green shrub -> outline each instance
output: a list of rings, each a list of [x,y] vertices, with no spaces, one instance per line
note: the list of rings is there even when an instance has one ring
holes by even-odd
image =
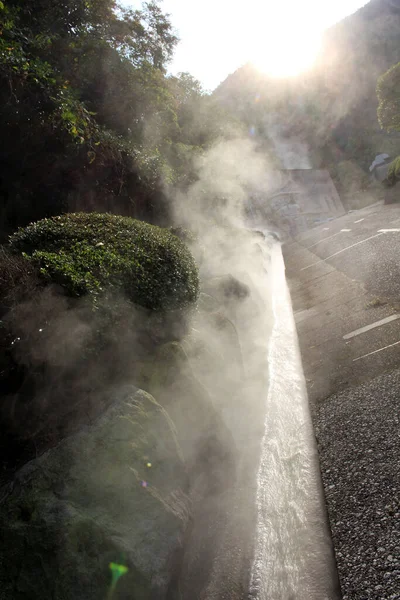
[[[391,186],[395,185],[396,183],[400,178],[400,156],[398,156],[389,164],[387,178],[386,180],[388,185]]]
[[[179,227],[170,227],[169,229],[170,233],[171,233],[180,239],[184,242],[189,244],[198,242],[198,235],[192,231],[181,226],[177,226]]]
[[[198,293],[198,273],[193,257],[183,242],[167,230],[130,218],[108,214],[90,213],[72,213],[39,221],[17,231],[10,239],[10,250],[15,253],[22,253],[25,258],[35,264],[46,279],[63,286],[71,296],[90,294],[95,297],[110,288],[121,288],[130,300],[149,309],[178,309],[196,301]]]

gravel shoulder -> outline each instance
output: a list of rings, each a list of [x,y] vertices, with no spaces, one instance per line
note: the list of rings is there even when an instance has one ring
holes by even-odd
[[[335,394],[321,405],[314,419],[315,430],[318,442],[321,468],[333,539],[344,600],[396,600],[400,598],[400,427],[400,368],[360,386]]]

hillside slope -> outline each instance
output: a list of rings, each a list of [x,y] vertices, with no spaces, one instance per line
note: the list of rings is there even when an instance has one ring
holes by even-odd
[[[250,134],[273,155],[273,134],[271,123],[280,122],[280,135],[294,137],[302,142],[308,144],[312,168],[328,168],[338,188],[344,197],[364,190],[371,185],[368,168],[377,152],[385,152],[394,156],[400,153],[400,135],[387,133],[380,128],[376,114],[377,106],[376,85],[378,77],[394,64],[400,61],[400,0],[371,0],[369,3],[325,32],[321,49],[314,68],[308,73],[286,80],[274,80],[260,73],[248,63],[229,76],[214,92],[215,97],[248,124]]]

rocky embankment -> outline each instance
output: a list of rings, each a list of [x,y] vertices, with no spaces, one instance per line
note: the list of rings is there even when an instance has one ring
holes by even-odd
[[[97,600],[101,598],[182,599],[216,595],[224,585],[230,598],[239,598],[246,587],[251,548],[252,509],[247,486],[254,485],[257,443],[243,461],[243,445],[247,437],[245,422],[256,422],[257,403],[250,407],[243,406],[244,389],[251,388],[255,399],[262,381],[255,381],[249,365],[256,370],[258,349],[249,330],[253,319],[257,320],[265,306],[252,288],[252,275],[240,268],[246,262],[236,238],[228,230],[211,252],[219,254],[233,274],[225,275],[217,263],[202,259],[202,289],[196,311],[166,320],[142,311],[125,320],[127,336],[119,326],[120,343],[112,346],[116,352],[106,354],[110,364],[102,361],[105,370],[114,366],[116,375],[106,387],[100,388],[102,379],[97,367],[98,383],[92,385],[89,402],[83,394],[69,397],[74,411],[59,412],[60,403],[67,404],[65,395],[52,406],[39,402],[45,424],[46,410],[59,416],[49,421],[61,438],[37,449],[37,455],[17,469],[0,488],[0,600],[65,600]],[[254,259],[260,252],[253,234],[241,233]],[[62,427],[73,413],[74,427]],[[12,402],[18,405],[18,395]]]
[[[86,600],[106,597],[112,581],[110,564],[120,564],[128,568],[118,585],[118,598],[137,598],[164,597],[169,583],[172,559],[179,548],[190,518],[189,481],[174,426],[168,414],[150,394],[128,386],[116,391],[110,408],[91,425],[64,440],[56,447],[22,467],[11,482],[1,490],[0,595],[1,599],[38,598],[70,598]]]

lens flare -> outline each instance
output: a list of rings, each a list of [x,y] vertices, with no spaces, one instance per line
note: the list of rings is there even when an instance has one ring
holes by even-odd
[[[116,587],[117,583],[120,578],[121,577],[129,571],[128,567],[125,566],[117,563],[111,562],[109,565],[112,575],[112,579],[108,597],[110,600],[112,596]]]

